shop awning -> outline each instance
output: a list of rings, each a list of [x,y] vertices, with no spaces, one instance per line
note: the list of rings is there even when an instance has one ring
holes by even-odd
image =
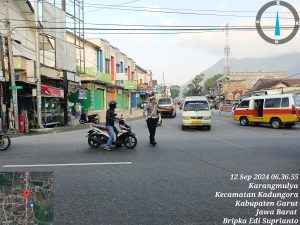
[[[42,85],[41,87],[41,91],[42,95],[46,96],[47,97],[55,97],[62,98],[64,97],[64,93],[62,89],[54,87],[46,86],[47,85]]]

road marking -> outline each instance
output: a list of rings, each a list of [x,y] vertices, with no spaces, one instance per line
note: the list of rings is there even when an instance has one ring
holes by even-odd
[[[9,168],[28,167],[58,167],[75,166],[88,166],[105,165],[125,165],[132,164],[132,162],[108,162],[104,163],[80,163],[62,164],[45,164],[27,165],[5,165],[2,167]]]

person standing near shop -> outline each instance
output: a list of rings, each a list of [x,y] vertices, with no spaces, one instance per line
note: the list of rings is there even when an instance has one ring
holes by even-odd
[[[157,103],[155,97],[151,97],[149,100],[149,104],[144,108],[144,112],[147,112],[147,125],[150,135],[150,144],[154,145],[153,146],[157,144],[155,140],[155,135],[158,119],[157,107]]]

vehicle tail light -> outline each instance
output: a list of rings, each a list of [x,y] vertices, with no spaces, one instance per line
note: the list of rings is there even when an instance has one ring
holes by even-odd
[[[292,105],[292,114],[296,114],[297,113],[297,109],[295,105]]]

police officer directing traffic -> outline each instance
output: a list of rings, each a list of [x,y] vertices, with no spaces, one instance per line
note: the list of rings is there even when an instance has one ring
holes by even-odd
[[[147,124],[150,135],[150,144],[155,145],[157,144],[155,140],[155,134],[158,121],[157,104],[155,97],[151,97],[149,101],[149,104],[144,108],[144,112],[147,111]]]

